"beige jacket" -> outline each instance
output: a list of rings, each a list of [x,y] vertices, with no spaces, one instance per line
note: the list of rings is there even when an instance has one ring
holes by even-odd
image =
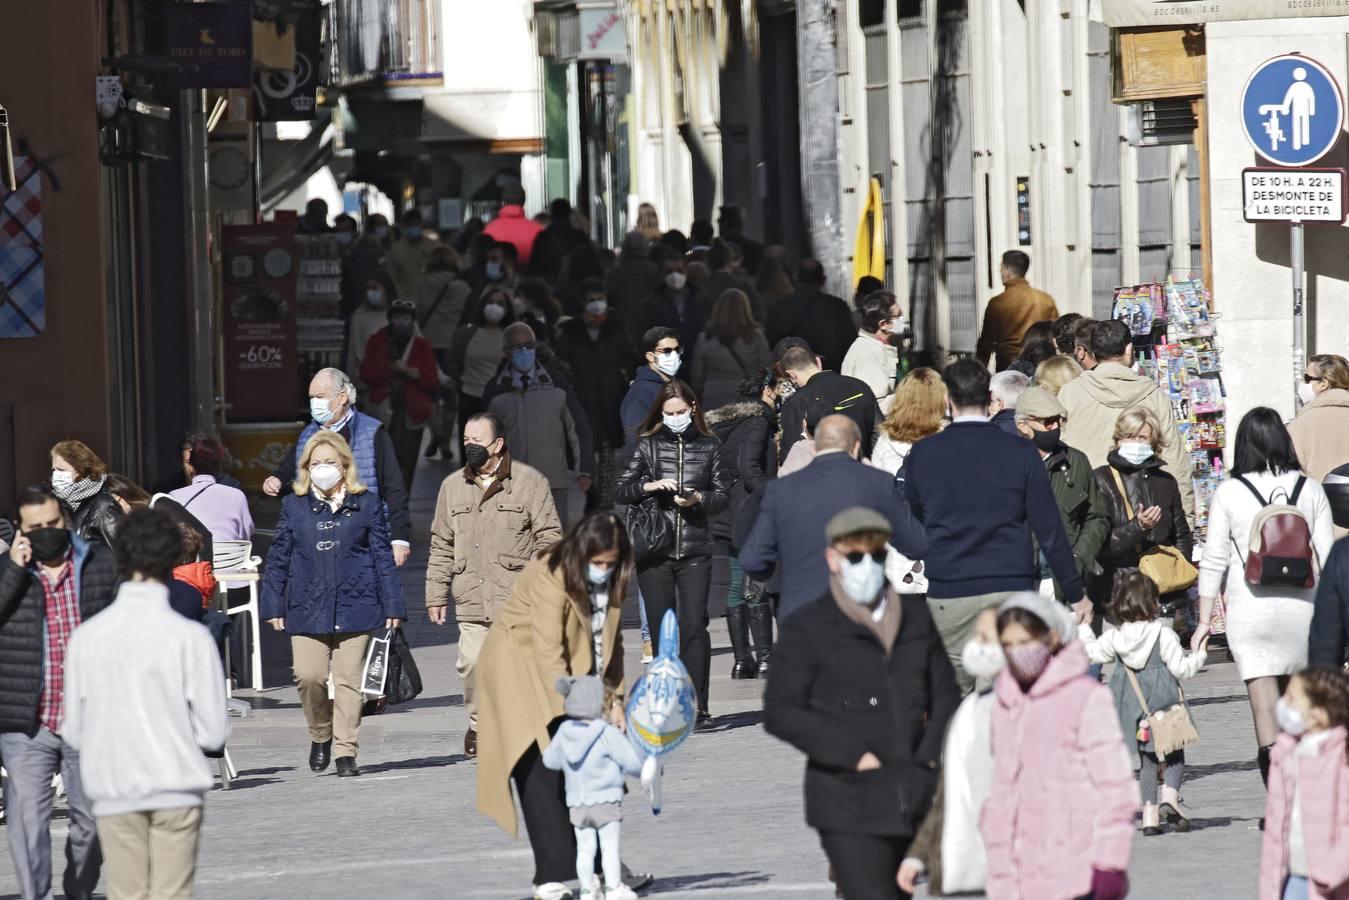
[[[841,374],[858,378],[867,383],[879,401],[884,401],[895,392],[898,361],[898,350],[888,342],[881,341],[864,331],[859,331],[858,336],[847,353],[842,364]]]
[[[1323,481],[1326,475],[1335,468],[1349,462],[1349,390],[1330,388],[1301,409],[1288,427],[1300,462],[1305,473],[1318,481]]]
[[[1166,471],[1176,479],[1187,518],[1194,524],[1194,498],[1191,461],[1184,442],[1176,427],[1169,398],[1154,381],[1134,373],[1129,367],[1117,362],[1105,362],[1064,386],[1057,397],[1068,413],[1063,425],[1063,441],[1086,454],[1093,469],[1106,465],[1107,455],[1114,447],[1114,426],[1121,412],[1133,406],[1146,406],[1155,413],[1162,426],[1162,440],[1165,446],[1160,455]]]
[[[425,600],[427,607],[442,607],[454,600],[458,622],[491,623],[507,601],[516,580],[529,561],[561,538],[561,529],[548,482],[538,471],[505,457],[498,471],[499,477],[484,491],[464,468],[448,476],[441,485],[431,529]]]
[[[551,571],[544,559],[532,561],[519,578],[499,619],[491,627],[476,665],[479,686],[478,808],[514,837],[518,832],[510,778],[513,768],[533,744],[543,751],[550,743],[548,725],[563,714],[563,699],[554,686],[559,676],[590,674],[595,664],[590,595],[569,595],[561,571]],[[624,659],[620,624],[623,598],[619,592],[611,592],[602,628],[601,655],[606,712],[615,700],[621,702],[624,692]]]
[[[1007,283],[1003,292],[990,300],[986,308],[975,358],[985,365],[991,355],[996,355],[996,371],[1003,371],[1020,355],[1025,331],[1036,322],[1058,319],[1059,314],[1053,299],[1046,293],[1032,287],[1025,279],[1015,278]]]

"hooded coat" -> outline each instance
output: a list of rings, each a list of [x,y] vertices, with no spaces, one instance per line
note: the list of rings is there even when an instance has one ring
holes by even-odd
[[[1323,481],[1328,473],[1336,467],[1349,462],[1349,389],[1331,389],[1325,391],[1303,407],[1288,427],[1299,460],[1305,473],[1319,481]]]
[[[1259,900],[1280,900],[1288,873],[1289,857],[1288,841],[1294,798],[1300,795],[1302,831],[1307,858],[1311,900],[1349,900],[1349,764],[1346,760],[1346,733],[1343,725],[1332,729],[1310,752],[1299,752],[1299,740],[1285,734],[1280,735],[1272,752],[1261,859]],[[1329,886],[1328,892],[1318,888],[1317,882]]]
[[[1080,642],[1072,641],[1055,654],[1037,680],[1025,691],[1007,669],[996,678],[991,730],[994,774],[991,792],[979,819],[988,862],[987,900],[1070,900],[1090,894],[1094,869],[1127,872],[1140,797],[1109,689],[1087,676],[1088,660]]]
[[[548,747],[543,751],[542,762],[548,768],[564,772],[567,807],[589,806],[607,803],[621,803],[624,790],[624,776],[640,777],[642,762],[633,746],[619,730],[602,719],[581,720],[570,719],[561,724]]]
[[[1114,448],[1114,428],[1119,415],[1128,408],[1141,405],[1153,410],[1161,424],[1161,441],[1164,446],[1160,456],[1166,469],[1176,480],[1185,514],[1192,522],[1194,515],[1194,502],[1191,464],[1185,443],[1176,427],[1169,398],[1154,381],[1136,374],[1122,363],[1112,361],[1101,364],[1065,385],[1059,392],[1058,399],[1067,412],[1063,427],[1063,442],[1084,452],[1094,468],[1106,465],[1108,453]]]

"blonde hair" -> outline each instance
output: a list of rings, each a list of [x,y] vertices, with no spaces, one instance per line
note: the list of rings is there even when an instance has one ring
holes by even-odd
[[[1064,385],[1080,376],[1083,372],[1081,365],[1071,355],[1059,355],[1043,361],[1037,366],[1033,382],[1037,386],[1044,387],[1056,396]]]
[[[1342,356],[1333,354],[1319,354],[1311,356],[1308,362],[1308,367],[1314,369],[1320,377],[1324,379],[1327,389],[1349,389],[1349,361]]]
[[[1154,452],[1158,452],[1167,446],[1162,437],[1162,426],[1155,412],[1146,406],[1134,406],[1120,413],[1116,421],[1112,438],[1117,444],[1123,440],[1135,437],[1145,426],[1150,427],[1152,432],[1151,446]]]
[[[911,443],[938,432],[946,412],[947,389],[939,373],[930,368],[922,367],[910,371],[899,383],[893,396],[890,410],[882,426],[884,433],[894,441]]]
[[[366,486],[359,481],[356,467],[350,447],[340,434],[326,430],[319,430],[306,442],[297,470],[293,490],[296,495],[303,496],[309,493],[310,487],[309,467],[313,454],[321,447],[329,447],[335,451],[344,469],[344,486],[348,494],[360,494],[367,490]]]

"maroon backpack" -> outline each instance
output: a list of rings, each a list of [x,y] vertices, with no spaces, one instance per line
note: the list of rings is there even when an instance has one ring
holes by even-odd
[[[1246,486],[1257,499],[1262,507],[1252,521],[1244,571],[1245,581],[1252,586],[1269,587],[1314,588],[1320,567],[1312,544],[1310,522],[1296,504],[1306,479],[1300,475],[1286,503],[1268,502],[1251,483],[1240,475],[1235,479]]]

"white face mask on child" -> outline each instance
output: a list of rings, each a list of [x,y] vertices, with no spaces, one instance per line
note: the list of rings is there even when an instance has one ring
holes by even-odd
[[[1280,697],[1276,703],[1275,711],[1276,721],[1280,729],[1285,733],[1294,737],[1300,737],[1306,730],[1306,725],[1304,717],[1300,711],[1288,704],[1284,698]]]
[[[966,672],[976,679],[991,680],[1006,666],[1006,658],[1000,645],[986,643],[972,638],[963,648],[961,656],[961,663]]]

